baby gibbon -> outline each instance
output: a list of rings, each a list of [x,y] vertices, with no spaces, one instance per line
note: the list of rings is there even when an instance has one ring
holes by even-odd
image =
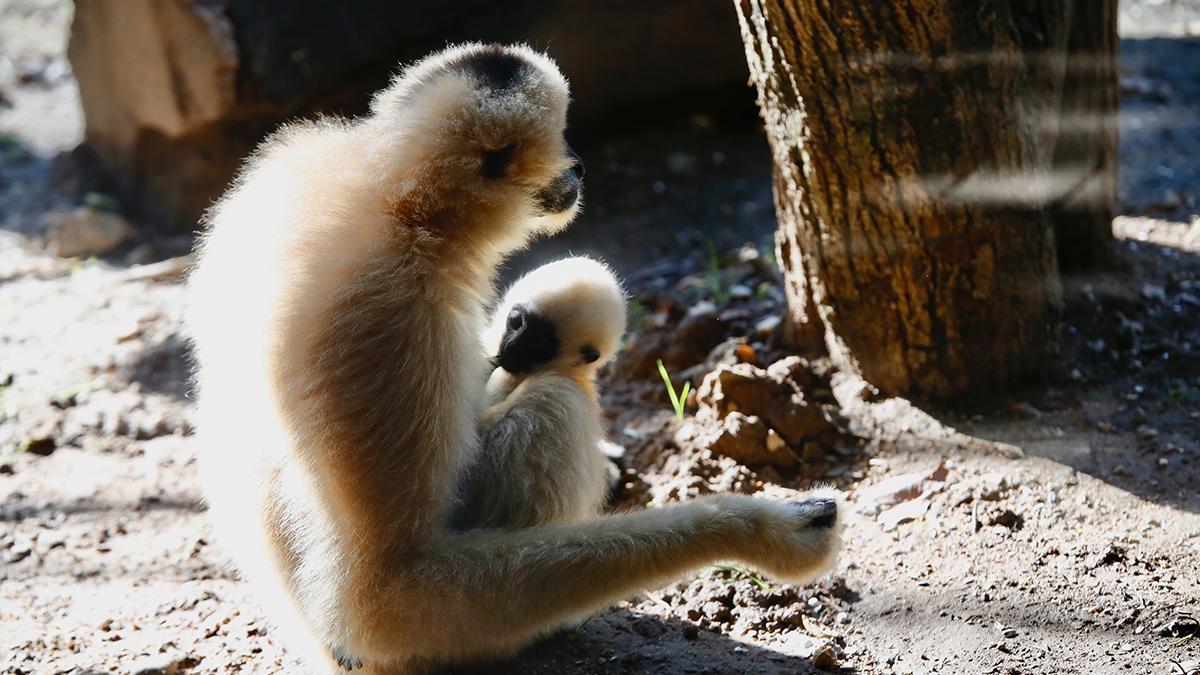
[[[792,504],[728,494],[662,508],[517,529],[452,529],[448,524],[460,480],[480,449],[477,425],[486,405],[487,356],[479,345],[499,263],[531,238],[565,228],[580,207],[581,165],[565,141],[568,85],[551,60],[525,47],[471,44],[447,49],[409,67],[375,97],[368,116],[288,125],[261,144],[208,217],[188,284],[187,329],[194,348],[198,394],[197,435],[201,479],[218,539],[235,559],[287,643],[316,670],[361,665],[369,672],[400,673],[504,655],[564,623],[719,560],[737,560],[781,579],[807,580],[830,564],[838,545],[836,494],[820,491]]]
[[[612,464],[599,447],[605,439],[602,414],[595,387],[596,371],[613,357],[625,328],[625,300],[618,281],[603,264],[582,256],[549,263],[525,275],[511,287],[494,313],[485,344],[498,366],[488,383],[489,407],[480,422],[481,454],[462,485],[462,500],[452,521],[455,527],[526,527],[542,523],[578,521],[600,513],[610,486]]]

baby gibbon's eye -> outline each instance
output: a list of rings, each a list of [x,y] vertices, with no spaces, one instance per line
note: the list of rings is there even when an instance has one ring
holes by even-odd
[[[507,318],[507,328],[510,330],[519,330],[524,325],[525,315],[523,309],[519,307],[515,307],[510,312]]]
[[[586,346],[581,349],[582,356],[585,363],[595,363],[600,357],[600,352],[594,347],[590,346]]]
[[[480,171],[482,176],[489,179],[495,179],[502,178],[505,174],[515,154],[517,144],[513,143],[499,149],[493,150],[488,150],[483,153],[483,158]]]

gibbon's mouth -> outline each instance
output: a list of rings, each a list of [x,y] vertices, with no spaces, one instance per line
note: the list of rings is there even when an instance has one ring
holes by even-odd
[[[573,165],[563,172],[548,185],[535,194],[535,198],[539,207],[545,215],[551,215],[563,213],[573,207],[578,200],[584,174],[583,163],[575,153],[568,149],[568,153],[574,160]]]

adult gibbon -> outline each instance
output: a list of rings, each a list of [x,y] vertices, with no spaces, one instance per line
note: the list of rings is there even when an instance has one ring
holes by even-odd
[[[533,236],[564,228],[578,210],[581,170],[564,139],[569,87],[550,59],[527,48],[472,44],[447,49],[408,68],[375,97],[369,116],[352,121],[330,120],[289,125],[262,144],[209,216],[190,283],[186,321],[197,361],[199,470],[218,537],[251,581],[289,645],[317,669],[361,665],[371,672],[417,672],[429,666],[504,655],[565,622],[719,560],[736,559],[781,579],[805,580],[828,565],[838,546],[837,505],[833,493],[816,493],[791,504],[735,495],[712,496],[669,507],[530,528],[456,530],[447,525],[456,487],[478,451],[477,424],[485,406],[486,357],[479,341],[498,263]]]

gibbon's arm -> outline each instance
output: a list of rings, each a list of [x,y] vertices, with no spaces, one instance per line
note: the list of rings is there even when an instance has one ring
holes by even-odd
[[[596,446],[601,434],[600,409],[572,379],[555,373],[543,373],[526,378],[508,397],[488,411],[480,423],[481,451],[462,486],[462,501],[451,524],[458,529],[489,527],[527,527],[552,521],[573,520],[595,514],[602,505],[606,489],[606,461]]]
[[[802,502],[780,503],[738,495],[713,496],[674,506],[601,517],[583,523],[542,526],[519,530],[481,530],[449,535],[437,542],[400,577],[393,577],[372,598],[372,605],[350,650],[373,661],[415,655],[436,660],[501,653],[574,618],[595,612],[627,596],[662,584],[698,567],[726,559],[739,559],[777,577],[797,581],[813,577],[830,565],[838,538],[836,492],[819,490]]]

